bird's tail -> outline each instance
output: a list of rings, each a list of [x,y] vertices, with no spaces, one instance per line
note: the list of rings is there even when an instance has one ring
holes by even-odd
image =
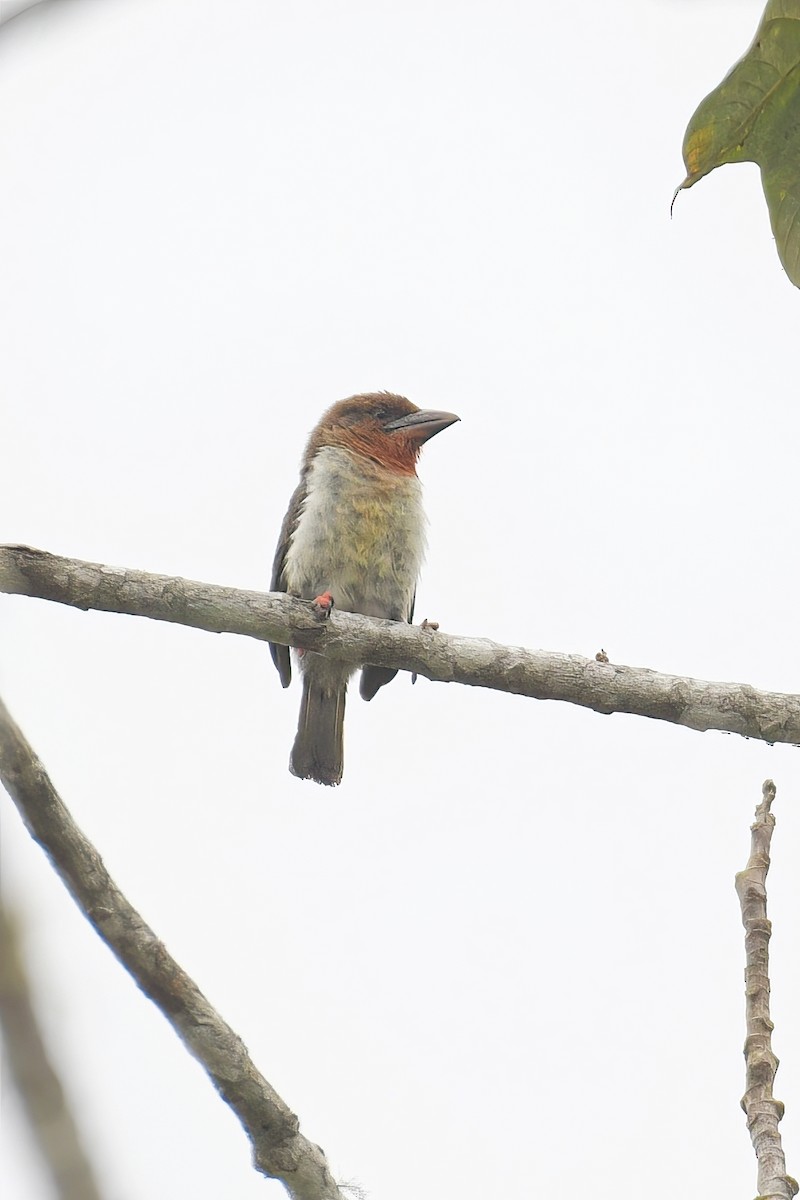
[[[343,727],[346,693],[346,683],[335,688],[323,687],[305,675],[303,679],[303,689],[297,733],[290,757],[290,771],[299,778],[311,779],[321,784],[335,786],[341,782],[343,771]]]

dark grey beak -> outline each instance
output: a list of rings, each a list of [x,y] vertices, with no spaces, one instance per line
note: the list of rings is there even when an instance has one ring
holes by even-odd
[[[385,432],[402,432],[407,436],[420,443],[425,442],[439,432],[460,420],[458,416],[449,412],[430,410],[419,410],[392,421],[382,426]]]

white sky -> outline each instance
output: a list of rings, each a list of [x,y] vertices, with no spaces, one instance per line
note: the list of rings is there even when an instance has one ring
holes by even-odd
[[[602,645],[614,661],[793,692],[800,688],[797,600],[798,293],[779,269],[755,166],[721,170],[670,206],[687,118],[753,37],[762,4],[631,0],[563,4],[235,0],[57,0],[0,29],[0,289],[3,410],[0,537],[72,556],[262,589],[307,432],[325,405],[352,392],[386,387],[463,417],[422,455],[431,543],[416,610],[451,631],[590,656]],[[350,698],[344,783],[336,792],[292,779],[286,768],[300,692],[282,692],[265,645],[3,596],[0,690],[115,879],[237,1032],[342,1179],[358,1180],[374,1200],[590,1195],[594,1198],[754,1195],[756,1170],[743,1117],[743,941],[732,877],[748,858],[750,821],[765,775],[779,785],[769,909],[773,920],[773,1011],[789,1171],[800,1171],[800,751],[654,723],[400,677],[369,706]],[[2,860],[7,893],[22,918],[43,1021],[111,1200],[282,1196],[282,1187],[253,1173],[244,1134],[172,1033],[83,920],[6,800]],[[2,1175],[9,1198],[49,1200],[7,1095]]]

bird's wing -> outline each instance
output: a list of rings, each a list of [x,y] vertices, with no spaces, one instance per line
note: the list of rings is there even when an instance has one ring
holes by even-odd
[[[274,559],[270,590],[277,592],[286,592],[285,568],[286,558],[290,540],[297,526],[306,492],[305,478],[301,480],[291,498],[290,503],[282,524]],[[280,676],[281,683],[284,688],[288,687],[291,681],[291,663],[289,647],[281,644],[270,643],[271,656]]]

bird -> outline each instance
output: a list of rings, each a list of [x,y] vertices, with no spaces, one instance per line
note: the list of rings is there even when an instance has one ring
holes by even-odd
[[[331,607],[395,621],[412,622],[417,580],[425,551],[425,520],[416,465],[423,443],[461,419],[451,412],[421,409],[404,397],[387,392],[358,394],[339,401],[326,410],[311,433],[303,457],[299,481],[282,524],[273,565],[271,590],[316,602],[320,611],[329,612]],[[302,696],[297,731],[288,766],[293,775],[331,787],[340,784],[343,773],[343,726],[348,680],[357,668],[302,649],[294,653],[302,678]],[[396,675],[395,669],[364,664],[360,675],[360,696],[368,701]],[[271,655],[284,689],[291,683],[292,665],[289,647],[270,643]]]

